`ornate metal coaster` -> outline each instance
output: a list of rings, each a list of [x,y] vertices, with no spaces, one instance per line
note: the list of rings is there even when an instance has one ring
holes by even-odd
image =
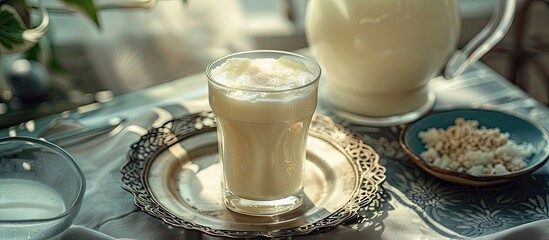
[[[385,168],[378,163],[379,156],[372,148],[364,144],[361,137],[334,123],[327,116],[315,115],[312,122],[308,137],[304,187],[306,198],[304,204],[299,210],[273,217],[256,217],[243,215],[226,210],[222,200],[220,170],[218,158],[218,147],[215,123],[212,113],[204,112],[190,115],[167,122],[161,127],[152,129],[132,146],[128,154],[128,161],[122,168],[122,187],[133,194],[135,204],[144,211],[172,226],[198,230],[211,235],[229,237],[247,238],[260,236],[269,237],[286,237],[327,231],[355,217],[361,208],[369,204],[377,195],[379,185],[385,180]]]

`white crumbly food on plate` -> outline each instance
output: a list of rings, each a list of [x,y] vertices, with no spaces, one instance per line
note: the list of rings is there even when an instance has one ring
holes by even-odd
[[[456,118],[455,123],[447,129],[431,128],[426,131],[419,132],[418,136],[423,142],[427,150],[420,154],[421,158],[430,162],[436,167],[452,171],[461,172],[473,175],[491,175],[512,172],[525,168],[527,165],[527,160],[534,152],[534,147],[529,143],[517,143],[509,138],[509,133],[502,133],[499,128],[493,128],[479,127],[479,122],[475,120],[466,120],[463,118]]]

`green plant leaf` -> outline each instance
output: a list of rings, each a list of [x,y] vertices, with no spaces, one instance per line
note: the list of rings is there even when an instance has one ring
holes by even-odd
[[[188,2],[188,0],[182,0],[183,4],[185,4],[185,6]]]
[[[0,0],[0,5],[6,4],[12,7],[25,25],[26,28],[30,28],[31,24],[30,23],[30,17],[29,8],[25,1],[21,0]]]
[[[90,18],[96,25],[99,29],[101,27],[99,21],[97,13],[97,9],[95,5],[93,0],[61,0],[66,7],[72,9],[76,10],[81,12]]]
[[[22,23],[21,19],[16,16],[17,12],[10,6],[5,5],[0,8],[0,49],[6,49],[9,51],[13,51],[17,44],[24,44],[23,33],[25,30],[24,24]]]

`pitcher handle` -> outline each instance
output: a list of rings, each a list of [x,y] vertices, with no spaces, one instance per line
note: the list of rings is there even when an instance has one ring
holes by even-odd
[[[516,0],[496,0],[495,8],[488,23],[479,34],[478,34],[468,43],[466,45],[463,50],[457,50],[450,59],[446,65],[444,72],[444,76],[446,79],[450,79],[460,75],[471,65],[477,61],[501,40],[505,35],[511,26],[514,16],[516,5]]]

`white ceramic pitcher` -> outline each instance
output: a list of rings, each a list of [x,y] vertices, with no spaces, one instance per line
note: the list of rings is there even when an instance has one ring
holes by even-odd
[[[435,94],[428,89],[428,81],[440,74],[443,67],[445,78],[452,78],[459,75],[470,65],[475,62],[505,36],[513,18],[516,4],[515,0],[497,0],[494,12],[488,25],[460,51],[456,51],[461,25],[459,0],[309,0],[307,8],[305,22],[307,39],[313,55],[322,67],[325,78],[324,100],[333,112],[354,123],[376,126],[389,126],[413,121],[432,109],[435,101]]]

